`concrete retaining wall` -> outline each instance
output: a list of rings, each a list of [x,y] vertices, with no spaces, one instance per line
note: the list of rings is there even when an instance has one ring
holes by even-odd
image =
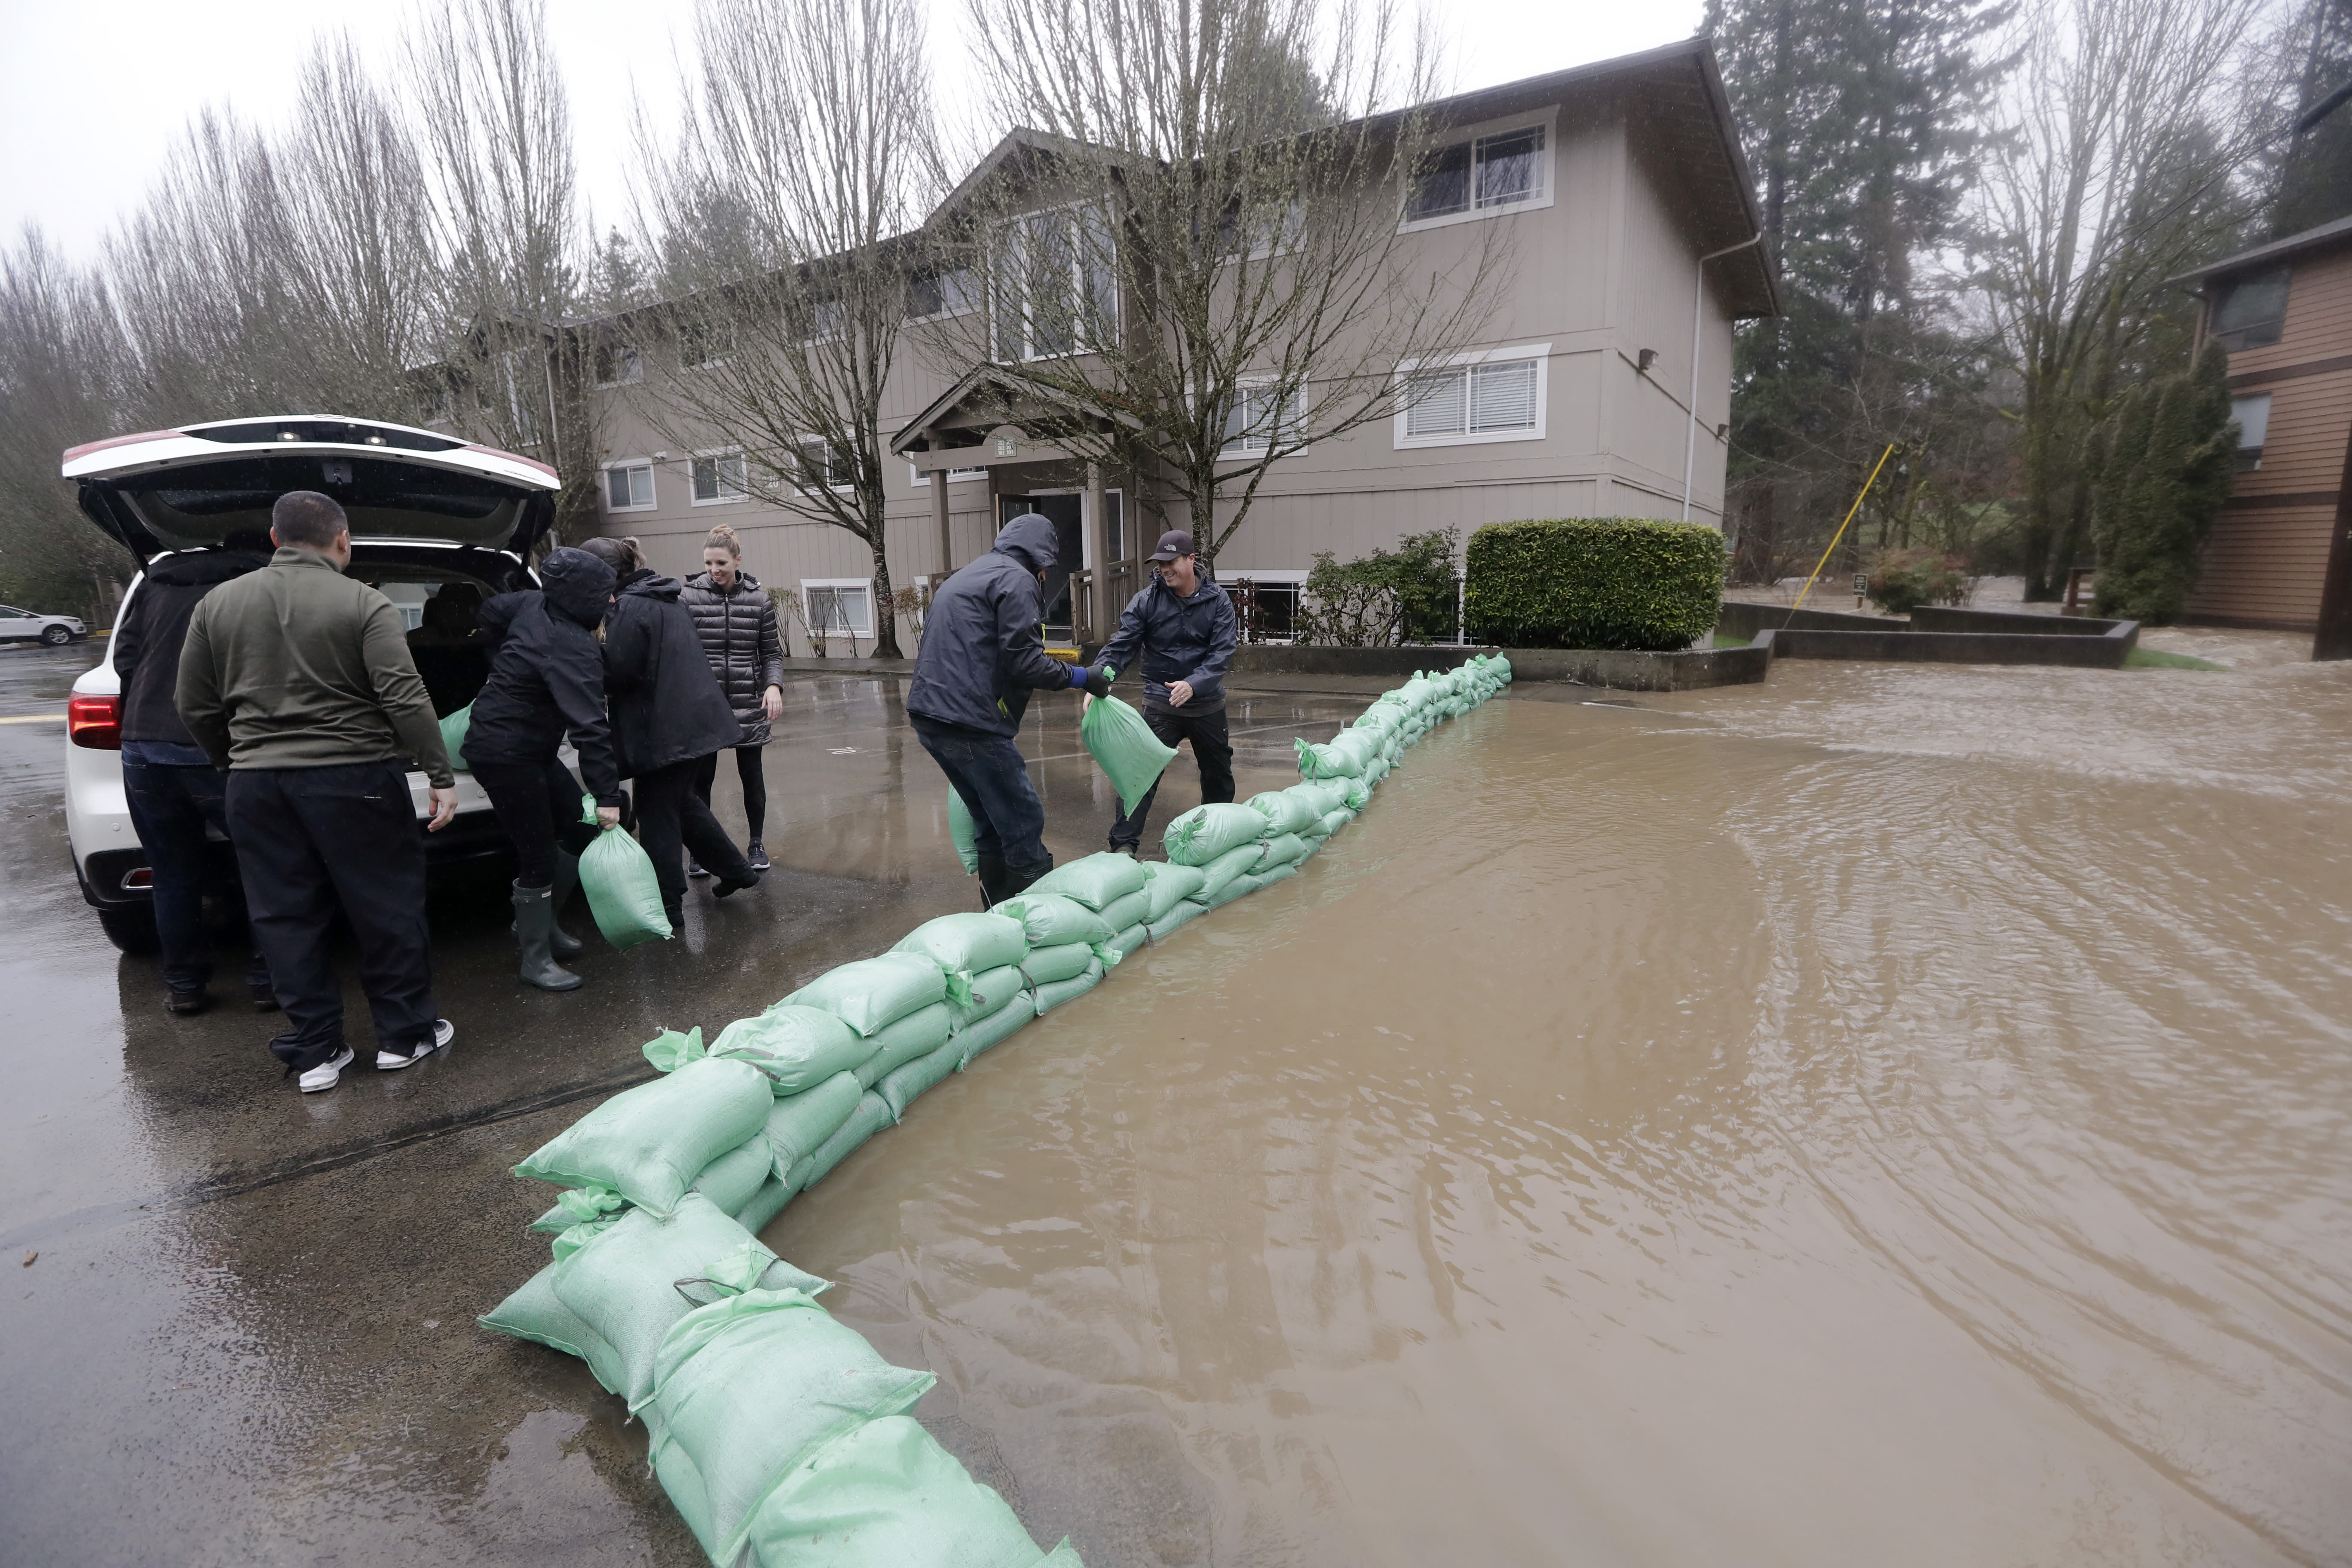
[[[1236,648],[1231,670],[1234,675],[1323,675],[1379,676],[1408,679],[1416,671],[1452,669],[1466,662],[1472,656],[1502,651],[1493,646],[1371,647],[1356,648],[1297,645],[1244,644]],[[1511,655],[1516,668],[1518,655]]]
[[[1516,679],[1570,683],[1623,690],[1674,691],[1764,682],[1771,658],[1769,647],[1748,647],[1668,652],[1589,650],[1507,649]]]
[[[1832,631],[1803,629],[1759,632],[1753,646],[1777,658],[2011,665],[2035,665],[2120,669],[2136,641],[2137,624],[2125,622],[2117,632],[2094,637],[2000,632],[1979,633],[1914,631]]]
[[[1925,632],[1979,633],[2005,632],[2041,636],[2105,637],[2127,623],[2109,619],[1977,610],[1923,605],[1914,610],[1909,619],[1912,630]]]
[[[1727,600],[1720,605],[1717,631],[1725,635],[1752,639],[1765,629],[1875,630],[1903,630],[1910,624],[1899,618],[1809,609],[1791,611],[1786,606]]]

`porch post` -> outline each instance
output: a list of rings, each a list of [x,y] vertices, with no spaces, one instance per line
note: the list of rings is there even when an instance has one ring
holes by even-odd
[[[943,582],[953,569],[950,516],[949,477],[944,470],[930,474],[931,507],[940,552],[938,582]],[[939,448],[936,431],[927,429],[924,433],[927,449],[935,453]]]
[[[1090,579],[1090,622],[1099,641],[1108,642],[1115,629],[1114,618],[1120,607],[1111,604],[1107,492],[1101,465],[1088,462],[1086,471],[1085,492],[1087,552],[1092,570]]]

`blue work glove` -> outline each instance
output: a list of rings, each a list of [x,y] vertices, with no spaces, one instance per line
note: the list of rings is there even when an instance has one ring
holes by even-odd
[[[1083,690],[1095,697],[1109,697],[1112,689],[1112,676],[1108,667],[1088,668],[1073,666],[1071,672],[1071,688]]]

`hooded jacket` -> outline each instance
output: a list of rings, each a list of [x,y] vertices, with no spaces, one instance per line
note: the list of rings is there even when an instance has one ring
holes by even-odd
[[[491,661],[490,674],[473,704],[464,754],[468,763],[551,762],[567,731],[578,753],[583,782],[600,805],[620,805],[619,776],[606,711],[603,653],[593,629],[604,618],[615,580],[611,567],[586,552],[559,547],[540,565],[541,588],[498,595],[483,605],[478,621]]]
[[[180,658],[189,623],[197,605],[216,586],[260,568],[267,563],[261,556],[223,550],[179,552],[155,558],[147,567],[138,590],[110,636],[112,660],[123,697],[121,735],[123,740],[194,746],[196,742],[177,710],[174,699]]]
[[[1117,632],[1100,653],[1100,662],[1122,672],[1139,658],[1147,702],[1167,703],[1170,685],[1180,680],[1190,682],[1193,693],[1182,711],[1196,713],[1220,710],[1225,702],[1223,681],[1235,654],[1237,621],[1229,598],[1222,587],[1203,574],[1191,596],[1181,596],[1156,576],[1130,600],[1123,611]]]
[[[690,613],[709,665],[743,731],[742,745],[765,745],[771,730],[761,700],[767,688],[782,685],[784,655],[774,605],[757,578],[739,570],[730,589],[719,590],[707,572],[688,579],[681,592],[681,600]]]
[[[1037,574],[1054,566],[1057,552],[1055,526],[1046,518],[1031,512],[1013,519],[999,531],[991,552],[954,573],[936,593],[927,616],[906,706],[911,716],[938,724],[1009,737],[1018,733],[1032,690],[1071,687],[1073,668],[1045,654],[1041,635],[1042,586]]]
[[[692,616],[680,602],[681,585],[677,579],[641,569],[620,580],[618,595],[606,618],[603,657],[620,773],[630,778],[738,745],[743,732],[704,654]]]

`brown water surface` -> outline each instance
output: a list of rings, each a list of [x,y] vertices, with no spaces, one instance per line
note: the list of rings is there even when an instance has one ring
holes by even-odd
[[[1430,737],[1358,822],[1296,879],[1196,923],[927,1097],[767,1232],[786,1257],[845,1282],[828,1302],[898,1359],[940,1373],[925,1410],[968,1456],[993,1448],[1041,1534],[1075,1534],[1092,1563],[2305,1563],[2352,1562],[2352,668],[2252,661],[2228,674],[1780,666],[1767,687],[1599,707],[1525,688]]]

